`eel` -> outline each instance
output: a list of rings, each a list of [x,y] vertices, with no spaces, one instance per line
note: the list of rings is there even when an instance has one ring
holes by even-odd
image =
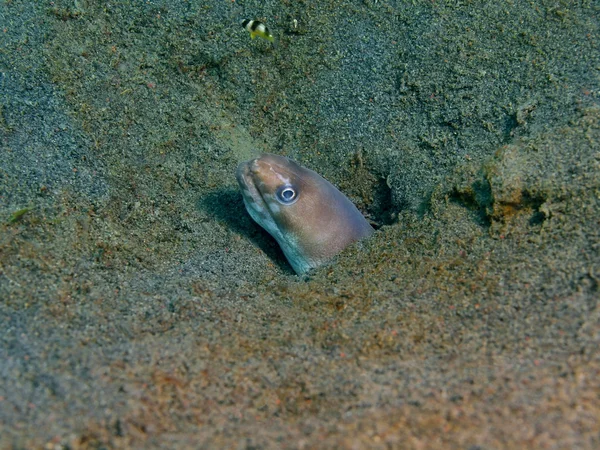
[[[350,244],[370,235],[375,231],[353,203],[329,182],[312,170],[303,167],[287,157],[265,153],[259,157],[239,164],[236,175],[246,209],[253,220],[265,229],[278,243],[291,266],[297,274],[303,274],[329,261]]]

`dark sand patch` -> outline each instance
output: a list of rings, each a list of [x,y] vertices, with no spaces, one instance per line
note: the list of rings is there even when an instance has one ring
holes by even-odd
[[[526,5],[453,6],[455,2],[396,5],[379,1],[276,4],[269,2],[144,2],[139,5],[58,0],[51,6],[13,0],[0,4],[0,140],[0,448],[317,448],[599,448],[600,146],[598,7],[586,2],[570,7],[541,1]],[[373,238],[348,249],[331,265],[302,278],[294,276],[274,243],[246,215],[232,174],[238,162],[262,150],[290,155],[338,184],[381,227]],[[246,18],[264,18],[276,33],[278,46],[251,41],[238,22]]]

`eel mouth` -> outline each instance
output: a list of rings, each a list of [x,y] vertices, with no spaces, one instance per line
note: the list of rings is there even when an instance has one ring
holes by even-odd
[[[239,164],[236,171],[236,176],[245,204],[263,216],[267,210],[267,205],[260,192],[257,187],[255,178],[256,170],[256,158]]]
[[[248,189],[248,179],[250,178],[249,171],[249,165],[251,161],[244,161],[239,164],[236,170],[236,178],[241,189]]]
[[[239,164],[236,171],[236,178],[240,187],[242,191],[247,192],[253,197],[260,197],[260,194],[256,186],[256,183],[254,179],[254,172],[251,167],[256,160],[249,160],[251,161],[246,161]]]

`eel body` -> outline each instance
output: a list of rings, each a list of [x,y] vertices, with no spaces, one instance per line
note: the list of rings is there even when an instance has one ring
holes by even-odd
[[[242,163],[238,166],[236,174],[246,209],[252,218],[275,238],[296,273],[302,274],[327,262],[351,243],[371,235],[374,230],[353,203],[329,182],[315,172],[303,167],[286,157],[270,154],[263,154],[259,157]]]

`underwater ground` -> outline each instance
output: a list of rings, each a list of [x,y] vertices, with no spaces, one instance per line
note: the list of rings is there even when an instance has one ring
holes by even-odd
[[[595,1],[474,2],[353,0],[305,1],[187,1],[2,0],[0,10],[0,449],[200,448],[453,448],[485,450],[507,448],[600,449],[600,5]],[[344,251],[335,262],[304,277],[295,276],[274,241],[247,215],[233,174],[238,163],[265,151],[289,156],[326,177],[350,197],[378,229],[373,237]],[[274,32],[275,43],[252,38],[239,22],[259,18]]]

